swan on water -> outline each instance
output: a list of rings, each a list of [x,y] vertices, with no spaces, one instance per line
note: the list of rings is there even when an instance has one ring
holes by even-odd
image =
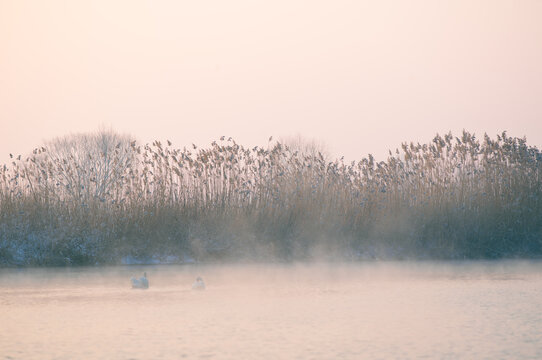
[[[192,288],[192,289],[197,290],[204,290],[205,288],[205,284],[202,278],[198,276],[195,282],[193,283]]]
[[[131,279],[132,288],[135,288],[146,289],[149,287],[149,283],[148,281],[146,272],[144,272],[143,276],[139,279],[137,279],[133,277]]]

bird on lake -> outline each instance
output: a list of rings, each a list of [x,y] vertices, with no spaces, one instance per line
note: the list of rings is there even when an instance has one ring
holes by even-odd
[[[132,289],[133,288],[146,289],[149,287],[149,283],[148,281],[146,272],[145,271],[143,275],[141,278],[137,279],[134,277],[131,278]]]
[[[205,288],[205,284],[202,278],[198,276],[192,286],[192,289],[197,290],[204,290]]]

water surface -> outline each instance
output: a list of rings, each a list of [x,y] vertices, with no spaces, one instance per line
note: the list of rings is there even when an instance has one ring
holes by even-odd
[[[501,261],[497,262],[373,262],[356,264],[248,265],[220,265],[154,266],[56,269],[0,269],[0,359],[177,359],[182,358],[215,359],[349,359],[486,358],[541,359],[542,352],[542,262]],[[131,290],[129,278],[140,274],[147,272],[150,282],[149,290]],[[191,284],[200,274],[208,285],[206,291],[192,291]]]

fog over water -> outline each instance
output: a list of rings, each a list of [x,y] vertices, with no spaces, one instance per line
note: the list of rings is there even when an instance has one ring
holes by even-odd
[[[495,262],[375,262],[340,264],[203,265],[41,269],[0,269],[0,307],[2,311],[0,330],[0,359],[92,359],[267,358],[271,359],[448,358],[500,358],[533,359],[542,357],[542,342],[539,336],[542,331],[542,262],[499,261]],[[148,290],[130,289],[130,276],[141,276],[145,270],[151,283]],[[190,286],[199,274],[207,284],[206,291],[193,291]]]

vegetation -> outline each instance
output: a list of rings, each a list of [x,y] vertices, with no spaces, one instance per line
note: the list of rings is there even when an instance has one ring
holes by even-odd
[[[138,258],[173,255],[201,260],[232,259],[304,259],[322,256],[354,259],[363,258],[476,258],[537,257],[542,255],[542,153],[522,139],[500,134],[495,140],[486,135],[481,141],[465,130],[461,137],[437,135],[429,144],[404,144],[384,161],[377,162],[371,155],[356,162],[332,161],[311,147],[311,151],[296,150],[280,142],[269,142],[267,147],[246,148],[232,140],[223,137],[208,148],[174,148],[170,142],[141,145],[127,137],[110,132],[73,136],[57,139],[37,149],[27,158],[16,157],[11,164],[0,169],[0,264],[40,265],[117,263],[123,255]]]

